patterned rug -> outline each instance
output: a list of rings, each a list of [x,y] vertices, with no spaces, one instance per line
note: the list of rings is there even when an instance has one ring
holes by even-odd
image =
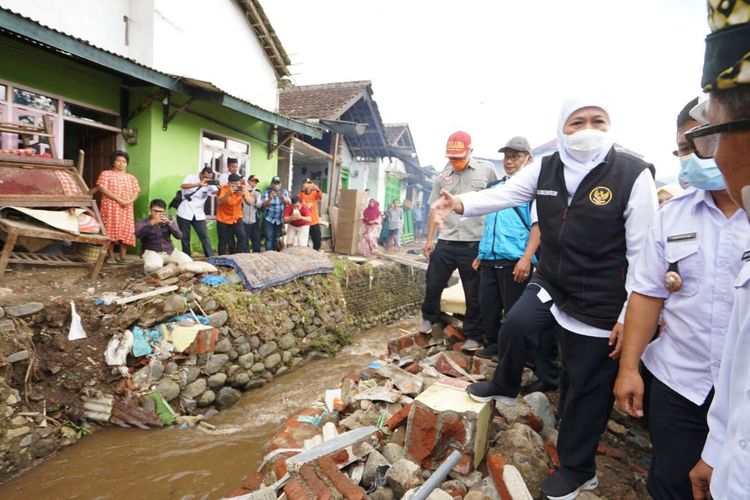
[[[333,272],[334,266],[325,254],[308,247],[292,247],[279,252],[271,251],[259,253],[245,253],[211,257],[206,260],[216,266],[232,267],[242,279],[245,287],[250,290],[257,290],[283,284],[304,276],[329,273]]]

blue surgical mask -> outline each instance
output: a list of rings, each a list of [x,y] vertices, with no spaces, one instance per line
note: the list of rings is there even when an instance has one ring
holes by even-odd
[[[679,177],[690,185],[696,188],[709,191],[716,191],[725,189],[726,185],[723,177],[714,159],[699,159],[694,152],[688,155],[680,157],[681,167]]]

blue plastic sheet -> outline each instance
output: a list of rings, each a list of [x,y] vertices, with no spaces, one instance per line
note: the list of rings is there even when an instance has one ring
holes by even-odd
[[[218,275],[206,275],[201,279],[200,283],[215,287],[222,284],[228,283],[228,280],[222,276]]]
[[[191,313],[186,313],[174,317],[167,321],[167,323],[179,322],[183,320],[188,319],[194,320],[197,317],[199,321],[202,325],[206,325],[210,322],[210,317],[197,315],[194,317]]]
[[[134,340],[132,349],[134,357],[138,357],[150,354],[153,352],[150,344],[151,342],[158,343],[162,341],[162,335],[160,331],[156,330],[150,330],[146,331],[137,326],[132,328]]]

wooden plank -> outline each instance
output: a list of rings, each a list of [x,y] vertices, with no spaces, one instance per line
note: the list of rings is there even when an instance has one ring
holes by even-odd
[[[172,286],[163,287],[147,292],[123,298],[118,299],[114,301],[115,304],[122,305],[139,300],[167,293],[174,291],[178,289],[178,285],[170,285]]]
[[[5,244],[1,253],[0,254],[0,276],[4,274],[11,254],[17,238],[17,234],[15,232],[9,231]]]

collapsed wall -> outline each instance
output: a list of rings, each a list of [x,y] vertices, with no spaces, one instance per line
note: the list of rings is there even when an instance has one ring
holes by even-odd
[[[143,428],[160,427],[174,420],[181,425],[197,425],[201,419],[237,403],[243,391],[254,389],[312,359],[334,355],[360,329],[398,319],[414,311],[424,291],[424,274],[394,263],[358,264],[338,259],[333,274],[311,276],[259,292],[248,292],[239,285],[221,285],[215,288],[200,283],[199,276],[185,273],[160,280],[133,279],[127,286],[127,293],[143,293],[170,284],[179,287],[172,293],[150,297],[123,305],[98,305],[76,299],[76,306],[88,338],[68,341],[71,297],[59,298],[48,303],[36,302],[12,305],[13,296],[0,297],[0,480],[5,480],[34,461],[95,431],[104,421]],[[151,331],[177,315],[192,312],[205,316],[212,333],[183,353],[175,353],[160,361],[153,356],[129,357],[126,377],[105,363],[104,354],[111,339],[136,326]],[[167,415],[160,400],[166,401],[177,415]]]

